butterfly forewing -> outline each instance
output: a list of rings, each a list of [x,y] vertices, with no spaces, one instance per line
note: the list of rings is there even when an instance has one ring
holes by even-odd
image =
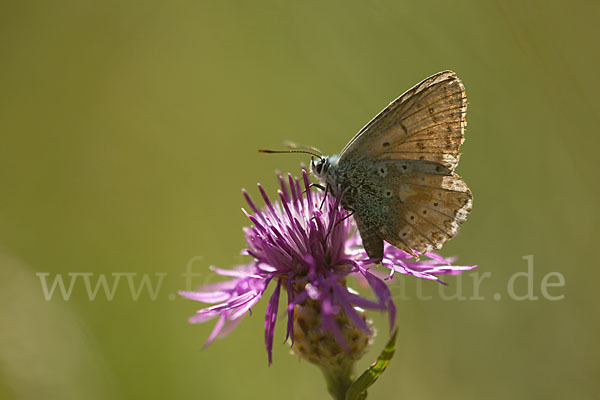
[[[425,160],[437,162],[453,170],[456,166],[460,157],[459,148],[464,139],[466,108],[466,97],[463,85],[453,71],[444,71],[424,80],[398,98],[379,114],[352,139],[341,153],[340,164],[346,159],[358,160],[368,158],[389,159],[406,159]]]

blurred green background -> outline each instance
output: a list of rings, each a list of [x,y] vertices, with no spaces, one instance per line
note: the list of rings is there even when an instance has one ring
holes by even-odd
[[[458,236],[443,249],[443,255],[460,255],[460,263],[480,265],[478,274],[490,273],[481,284],[477,301],[470,275],[448,278],[447,295],[461,288],[468,300],[443,300],[436,284],[408,279],[395,285],[400,330],[398,355],[370,394],[370,399],[593,399],[600,389],[598,285],[598,152],[599,145],[598,4],[587,1],[260,1],[70,1],[0,3],[0,399],[147,399],[328,398],[319,370],[289,354],[280,320],[275,341],[274,366],[268,367],[263,342],[264,299],[230,336],[201,351],[213,324],[188,325],[186,319],[202,304],[172,296],[187,285],[181,274],[192,261],[196,285],[213,280],[208,265],[226,267],[242,262],[243,186],[256,196],[255,184],[262,181],[271,195],[275,193],[274,169],[296,173],[303,156],[265,156],[255,152],[260,147],[280,148],[285,139],[312,145],[329,154],[339,151],[351,136],[394,98],[424,78],[443,69],[454,69],[466,86],[469,103],[467,135],[459,171],[475,194],[474,210]],[[67,302],[57,292],[46,302],[38,273],[46,273],[49,284],[60,273],[69,284],[69,273],[87,273],[94,286],[99,274],[136,273],[135,284],[147,273],[154,286],[163,279],[154,301],[146,290],[133,300],[124,275],[111,301],[101,292],[91,301],[80,276]],[[534,255],[532,285],[537,301],[511,299],[506,290],[512,275],[527,271],[527,255]],[[358,366],[366,367],[380,350],[387,336],[385,318],[373,315],[380,332],[372,350]],[[542,297],[541,286],[545,274],[560,272],[566,285],[547,289],[557,302]],[[522,296],[528,290],[526,278],[519,277],[514,291]],[[433,299],[417,299],[417,289]]]

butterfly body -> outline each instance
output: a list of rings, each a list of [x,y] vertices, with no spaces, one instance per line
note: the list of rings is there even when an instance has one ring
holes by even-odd
[[[339,156],[325,157],[311,162],[311,170],[335,196],[341,188],[341,202],[343,207],[352,211],[367,253],[372,258],[382,258],[384,241],[413,254],[438,249],[457,233],[459,224],[464,221],[472,206],[472,195],[464,182],[454,171],[460,155],[458,149],[464,138],[466,99],[463,85],[452,71],[444,71],[430,77],[408,91],[393,102],[362,129],[348,144]]]

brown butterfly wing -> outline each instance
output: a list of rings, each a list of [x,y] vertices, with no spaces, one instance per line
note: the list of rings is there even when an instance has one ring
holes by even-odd
[[[353,138],[342,152],[339,162],[340,176],[352,176],[346,180],[348,187],[354,187],[348,202],[355,211],[355,218],[367,252],[372,257],[380,257],[382,240],[410,253],[414,250],[424,252],[439,248],[457,233],[458,225],[464,222],[472,206],[472,195],[463,180],[454,172],[460,157],[459,148],[464,139],[466,108],[466,97],[463,85],[453,71],[444,71],[429,77],[405,93],[393,102],[370,122]]]
[[[446,242],[457,234],[459,225],[463,223],[472,207],[472,194],[463,180],[456,174],[449,170],[439,169],[434,163],[426,167],[416,164],[414,172],[408,173],[400,173],[390,166],[390,172],[382,183],[383,190],[392,192],[387,204],[390,216],[381,227],[381,236],[390,243],[408,252],[412,249],[422,253],[441,248]]]
[[[347,160],[355,161],[372,158],[383,159],[407,159],[433,161],[441,164],[452,171],[455,169],[460,157],[459,148],[464,140],[464,131],[466,124],[466,96],[463,84],[453,71],[443,71],[426,79],[406,92],[388,106],[363,128],[347,145],[341,153],[340,164]]]
[[[354,216],[362,241],[363,246],[370,258],[383,258],[383,250],[384,246],[382,234],[381,233],[376,225],[367,223],[367,222],[362,220],[359,215],[355,213]]]
[[[472,195],[465,183],[459,176],[446,167],[434,162],[419,160],[376,160],[357,164],[355,169],[363,171],[364,182],[348,192],[347,202],[355,211],[354,216],[367,254],[372,258],[382,257],[383,251],[383,240],[409,253],[416,251],[422,253],[437,249],[457,234],[459,224],[463,223],[472,207]]]

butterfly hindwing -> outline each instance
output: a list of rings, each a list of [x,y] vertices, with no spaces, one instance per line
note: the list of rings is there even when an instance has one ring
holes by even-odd
[[[432,162],[419,160],[377,160],[372,162],[362,162],[356,165],[350,165],[350,170],[364,172],[362,184],[346,192],[345,201],[355,212],[354,216],[366,250],[371,258],[379,257],[377,246],[382,239],[411,254],[413,250],[424,252],[439,248],[457,233],[458,225],[465,221],[466,217],[472,206],[472,196],[464,181],[456,174],[443,165]],[[359,180],[354,176],[352,181]]]
[[[383,239],[380,232],[375,226],[368,224],[364,223],[356,213],[354,216],[362,241],[363,246],[370,258],[383,258]]]
[[[386,221],[382,234],[383,238],[390,243],[406,251],[407,247],[422,253],[427,251],[436,250],[457,234],[459,224],[463,223],[472,207],[472,194],[462,179],[453,173],[449,175],[430,175],[418,173],[410,176],[404,176],[398,179],[391,178],[381,183],[387,190],[391,190],[393,194],[389,200],[389,209],[390,217]]]

